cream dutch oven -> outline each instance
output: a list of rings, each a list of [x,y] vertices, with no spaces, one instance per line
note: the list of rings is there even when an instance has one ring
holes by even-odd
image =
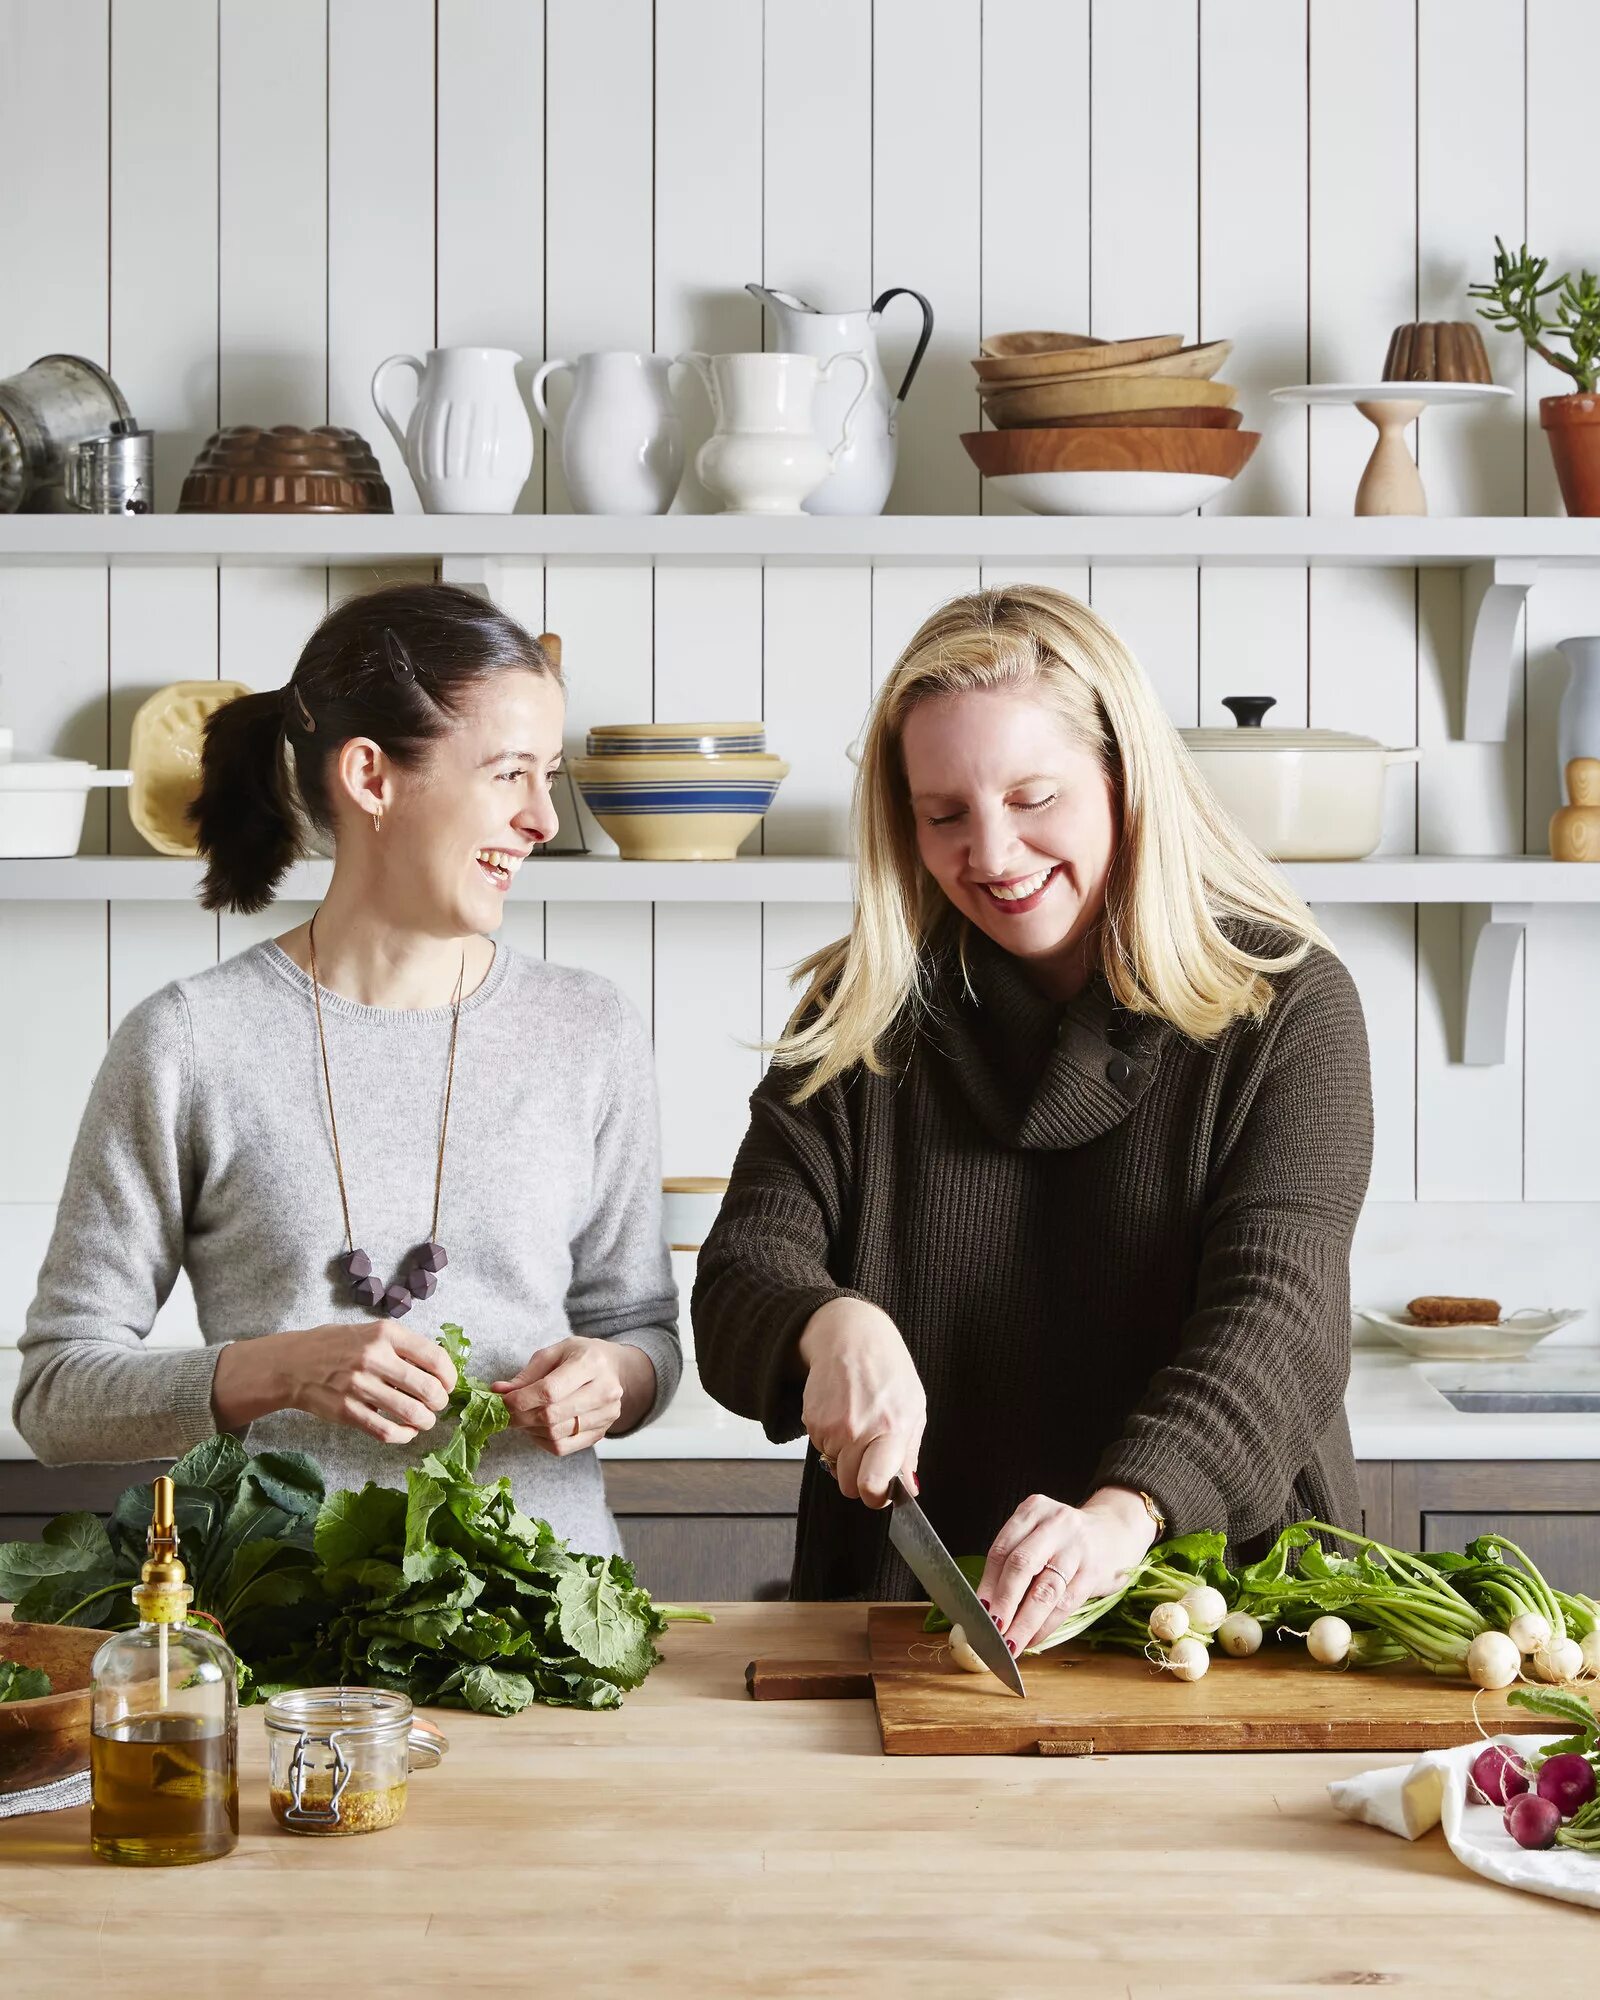
[[[1276,702],[1270,696],[1224,697],[1237,726],[1180,731],[1194,762],[1224,809],[1269,858],[1280,861],[1364,859],[1378,848],[1382,837],[1385,771],[1391,764],[1417,762],[1419,749],[1389,749],[1370,737],[1322,728],[1263,728],[1261,719]]]

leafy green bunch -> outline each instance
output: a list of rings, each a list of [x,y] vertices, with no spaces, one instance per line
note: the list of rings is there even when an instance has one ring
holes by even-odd
[[[231,1436],[209,1438],[174,1464],[175,1515],[197,1615],[219,1628],[241,1661],[244,1698],[279,1687],[335,1682],[397,1688],[418,1701],[508,1716],[534,1703],[613,1709],[660,1658],[653,1641],[680,1612],[655,1606],[624,1559],[571,1553],[548,1525],[519,1513],[507,1478],[482,1486],[474,1478],[482,1447],[509,1422],[503,1400],[467,1371],[470,1343],[457,1325],[441,1332],[458,1374],[447,1412],[456,1422],[448,1443],[407,1471],[405,1491],[374,1484],[326,1496],[314,1461],[294,1452],[251,1455]],[[108,1527],[90,1513],[62,1515],[47,1525],[40,1542],[0,1544],[0,1597],[13,1597],[17,1619],[118,1629],[137,1621],[127,1595],[140,1574],[154,1493],[146,1484],[123,1493]]]
[[[1468,286],[1468,297],[1488,301],[1477,310],[1499,330],[1520,333],[1526,344],[1556,368],[1573,377],[1581,393],[1594,393],[1600,371],[1600,280],[1586,269],[1575,279],[1569,272],[1546,280],[1549,259],[1532,257],[1525,242],[1513,257],[1497,235],[1492,281]],[[1540,301],[1556,294],[1553,314],[1547,314]],[[1571,352],[1562,355],[1549,342],[1564,341]]]
[[[0,1703],[38,1698],[50,1694],[53,1690],[48,1674],[42,1669],[25,1666],[11,1659],[0,1658]]]

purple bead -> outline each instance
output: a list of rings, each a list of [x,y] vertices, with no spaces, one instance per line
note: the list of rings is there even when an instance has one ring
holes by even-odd
[[[377,1307],[384,1294],[384,1288],[381,1280],[370,1273],[355,1280],[351,1286],[351,1293],[357,1304],[370,1309]]]
[[[412,1295],[419,1300],[425,1300],[432,1297],[437,1288],[438,1280],[433,1271],[419,1267],[413,1267],[408,1271],[406,1281]]]
[[[412,1268],[436,1273],[442,1270],[448,1263],[447,1255],[443,1246],[436,1242],[428,1242],[418,1251],[412,1261]]]
[[[391,1285],[383,1295],[383,1310],[388,1317],[396,1319],[403,1317],[412,1308],[413,1300],[411,1292],[402,1285]]]
[[[343,1260],[347,1275],[352,1281],[368,1278],[373,1270],[371,1258],[364,1250],[357,1248],[349,1252]]]

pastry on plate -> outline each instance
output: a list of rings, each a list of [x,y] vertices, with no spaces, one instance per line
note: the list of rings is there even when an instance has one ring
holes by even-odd
[[[1409,1301],[1407,1311],[1416,1324],[1427,1326],[1478,1325],[1497,1325],[1501,1321],[1500,1303],[1492,1299],[1443,1295],[1425,1295]]]

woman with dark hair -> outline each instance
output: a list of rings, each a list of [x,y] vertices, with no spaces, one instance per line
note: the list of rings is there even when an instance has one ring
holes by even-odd
[[[648,1421],[669,1403],[681,1373],[674,1290],[660,1224],[656,1104],[649,1043],[637,1015],[605,979],[519,956],[493,941],[515,871],[558,827],[550,790],[563,750],[564,691],[557,663],[516,623],[472,593],[442,585],[400,585],[345,602],[312,635],[286,688],[231,701],[208,724],[197,823],[208,909],[261,910],[299,849],[301,815],[333,837],[335,860],[328,893],[311,922],[160,991],[132,1011],[113,1038],[85,1115],[25,1336],[15,1422],[46,1464],[174,1457],[217,1428],[248,1434],[251,1448],[309,1451],[333,1486],[399,1482],[423,1452],[455,1380],[436,1329],[458,1321],[508,1408],[512,1426],[485,1451],[481,1477],[510,1475],[519,1505],[596,1554],[619,1547],[592,1445]],[[204,1347],[150,1351],[144,1340],[181,1267],[190,1274]]]

